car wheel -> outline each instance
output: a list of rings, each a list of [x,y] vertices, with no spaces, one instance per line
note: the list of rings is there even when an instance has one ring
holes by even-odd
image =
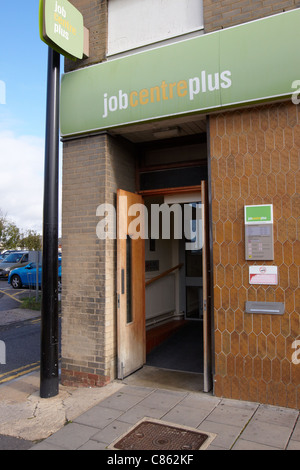
[[[22,287],[22,285],[21,278],[17,275],[13,275],[11,279],[11,284],[14,289],[18,289]]]

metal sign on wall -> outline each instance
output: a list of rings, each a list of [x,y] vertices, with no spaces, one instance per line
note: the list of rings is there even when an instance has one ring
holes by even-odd
[[[74,58],[83,59],[84,41],[84,30],[83,15],[67,0],[40,0],[40,37],[46,44],[61,54]]]
[[[252,265],[254,266],[249,266],[249,284],[270,285],[277,285],[278,283],[278,267],[276,266],[260,266]]]
[[[274,260],[273,224],[273,204],[265,204],[263,205],[257,205],[245,206],[244,210],[245,224],[245,256],[246,260]]]
[[[292,84],[299,76],[298,46],[300,42],[300,8],[255,21],[150,50],[105,62],[66,74],[62,77],[61,94],[61,136],[77,135],[118,126],[179,115],[190,114],[262,102],[290,97],[293,93]]]

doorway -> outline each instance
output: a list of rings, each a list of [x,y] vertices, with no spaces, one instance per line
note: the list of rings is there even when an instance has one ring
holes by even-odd
[[[186,187],[184,191],[171,194],[165,194],[162,200],[171,210],[180,209],[182,229],[177,235],[175,226],[168,240],[157,239],[156,244],[149,242],[145,249],[146,260],[146,279],[150,278],[152,292],[148,292],[149,287],[146,280],[146,328],[147,348],[146,365],[169,371],[175,371],[181,375],[188,374],[191,382],[191,374],[204,374],[203,360],[203,265],[202,255],[203,247],[204,211],[202,200],[201,188],[189,192]],[[152,273],[147,272],[150,257],[150,268],[159,270],[159,274],[153,277]],[[192,378],[200,384],[201,378],[196,376]],[[150,204],[158,200],[152,197]],[[155,308],[151,307],[155,298]],[[172,223],[176,223],[174,214]],[[153,263],[153,256],[157,260]],[[203,191],[206,186],[203,182]],[[167,303],[164,299],[168,299]]]
[[[144,237],[144,259],[141,255],[141,247],[137,258],[134,254],[136,240],[122,242],[127,255],[123,253],[123,267],[118,263],[119,288],[118,293],[118,339],[119,377],[128,381],[160,383],[164,386],[195,391],[207,391],[211,390],[210,352],[207,303],[208,293],[207,273],[206,200],[206,183],[203,181],[200,187],[155,191],[144,195],[143,201],[147,211],[148,223],[147,228],[153,235],[153,207],[168,207],[180,209],[182,217],[180,222],[183,236],[177,237],[174,211],[168,214],[174,220],[168,237],[162,236],[162,224],[156,237]],[[144,312],[124,313],[132,303],[129,298],[145,298],[141,303],[144,307]],[[143,262],[144,275],[135,276],[134,285],[128,286],[128,271],[137,272],[137,262],[139,273]],[[133,343],[139,344],[139,357],[135,358],[136,345],[132,350]],[[131,363],[130,368],[126,368],[124,361]],[[141,325],[139,334],[135,325]],[[122,257],[118,250],[118,259]],[[144,287],[140,282],[143,277]],[[126,228],[131,224],[125,222]],[[140,348],[144,344],[144,351]],[[132,375],[136,370],[140,371]]]

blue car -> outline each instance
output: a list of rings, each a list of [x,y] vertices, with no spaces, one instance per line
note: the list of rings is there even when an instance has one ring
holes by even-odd
[[[8,278],[8,283],[15,289],[19,289],[23,287],[27,287],[34,288],[36,287],[36,263],[30,263],[25,266],[17,268],[11,271]],[[60,293],[61,289],[61,258],[58,261],[59,268],[58,269],[58,289]],[[42,266],[40,264],[38,267],[38,284],[40,288],[41,286],[42,270]]]

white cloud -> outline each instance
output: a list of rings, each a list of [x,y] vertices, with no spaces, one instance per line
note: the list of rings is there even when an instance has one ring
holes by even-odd
[[[40,138],[32,136],[23,136],[17,137],[12,131],[0,131],[0,208],[8,219],[12,220],[22,230],[32,229],[42,233],[43,211],[43,195],[44,173],[44,140]]]

